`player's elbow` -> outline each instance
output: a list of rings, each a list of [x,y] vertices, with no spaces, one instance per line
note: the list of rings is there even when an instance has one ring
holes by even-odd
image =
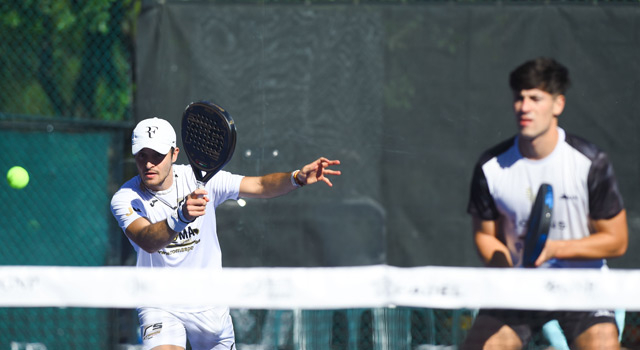
[[[150,254],[151,254],[155,253],[159,251],[164,247],[158,247],[160,248],[148,246],[142,247],[143,246],[139,247],[144,250],[146,252]]]
[[[628,240],[625,236],[625,239],[621,240],[617,246],[612,252],[612,258],[615,258],[623,256],[626,252],[628,248]]]
[[[150,239],[149,237],[140,234],[136,235],[131,233],[132,232],[127,232],[127,235],[133,243],[139,247],[139,248],[148,253],[151,254],[155,253],[163,249],[167,244],[163,241],[155,239]]]
[[[163,240],[147,240],[139,242],[136,243],[140,248],[141,249],[150,254],[156,253],[161,250],[165,248],[169,243],[168,243]]]
[[[623,210],[612,218],[595,222],[595,228],[596,230],[606,234],[609,238],[609,243],[605,245],[609,246],[609,257],[614,258],[619,257],[625,254],[628,248],[628,225],[626,215],[626,211]]]
[[[615,258],[623,256],[626,252],[628,248],[628,233],[626,231],[616,234],[615,244],[613,244],[610,250],[609,255],[610,258]]]

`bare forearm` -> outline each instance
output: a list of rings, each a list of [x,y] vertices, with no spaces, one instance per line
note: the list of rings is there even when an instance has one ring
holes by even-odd
[[[297,188],[291,183],[291,173],[281,172],[283,173],[274,173],[258,177],[245,177],[241,186],[241,194],[243,197],[256,198],[272,198],[284,195]]]
[[[478,233],[475,236],[475,241],[478,252],[485,265],[491,267],[512,267],[513,264],[509,250],[503,243],[494,236],[486,234]]]
[[[620,244],[619,240],[606,233],[596,233],[585,238],[578,240],[548,241],[547,243],[552,251],[555,258],[562,259],[598,259],[618,257],[624,254],[626,250],[626,244]]]
[[[340,171],[331,169],[328,167],[339,165],[340,160],[330,160],[324,157],[321,157],[314,161],[293,172],[288,172],[274,173],[262,176],[254,177],[244,177],[240,185],[240,196],[251,198],[271,198],[284,195],[299,187],[321,182],[331,187],[334,186],[326,175],[341,175]]]
[[[130,225],[126,232],[128,237],[142,249],[149,253],[154,253],[164,248],[174,240],[178,233],[170,229],[165,219],[161,221],[153,224],[147,224],[143,226],[141,222],[136,221]],[[145,219],[137,219],[140,220],[147,220]]]

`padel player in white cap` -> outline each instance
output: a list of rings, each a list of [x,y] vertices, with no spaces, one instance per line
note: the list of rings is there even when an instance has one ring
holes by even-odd
[[[111,211],[137,253],[137,266],[149,268],[195,268],[213,270],[221,269],[221,252],[217,236],[215,208],[227,200],[241,198],[271,198],[283,195],[297,188],[319,182],[333,186],[327,175],[340,175],[340,171],[328,168],[341,162],[322,157],[293,172],[274,173],[262,176],[244,176],[221,171],[207,182],[204,189],[197,189],[197,184],[191,166],[175,164],[179,151],[176,145],[176,134],[170,123],[163,119],[153,118],[141,121],[135,128],[132,137],[132,149],[138,174],[123,185],[112,198]],[[199,307],[140,307],[138,312],[144,349],[169,350],[186,350],[187,338],[193,350],[224,350],[235,349],[234,331],[228,308],[203,305]]]

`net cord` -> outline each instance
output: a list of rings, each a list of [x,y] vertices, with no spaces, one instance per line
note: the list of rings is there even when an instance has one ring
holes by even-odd
[[[495,269],[436,266],[404,268],[382,265],[356,267],[300,268],[225,268],[213,272],[200,270],[154,269],[125,267],[0,266],[0,307],[61,307],[128,308],[158,305],[182,307],[199,307],[203,305],[224,305],[234,308],[289,309],[325,309],[393,307],[400,306],[450,309],[491,307],[548,310],[625,309],[629,311],[640,310],[640,299],[636,296],[640,287],[640,270],[536,269]]]

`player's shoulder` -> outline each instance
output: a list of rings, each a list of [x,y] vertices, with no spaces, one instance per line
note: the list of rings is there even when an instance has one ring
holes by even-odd
[[[112,198],[112,202],[119,200],[126,199],[133,197],[139,197],[142,190],[141,185],[141,180],[139,176],[135,176],[129,180],[122,185],[116,192]]]
[[[586,157],[591,160],[594,160],[602,156],[604,153],[602,149],[592,142],[587,140],[584,138],[570,133],[566,133],[565,139],[565,143],[569,146],[585,156]]]
[[[515,135],[509,138],[500,142],[485,150],[478,158],[477,165],[481,166],[486,163],[492,159],[496,158],[503,154],[507,152],[514,147],[515,143]]]

